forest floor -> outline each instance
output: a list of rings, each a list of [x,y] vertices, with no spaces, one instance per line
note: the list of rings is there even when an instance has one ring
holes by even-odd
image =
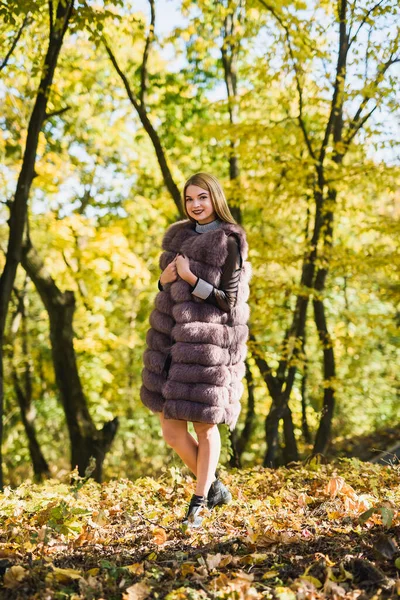
[[[330,459],[341,457],[355,457],[364,461],[375,460],[383,453],[389,450],[389,454],[385,459],[389,464],[393,458],[393,463],[397,465],[398,461],[394,456],[390,457],[390,451],[393,451],[396,447],[400,447],[400,423],[396,423],[389,427],[387,425],[383,427],[362,435],[345,437],[336,437],[330,445],[329,450],[326,456]]]
[[[349,458],[322,465],[314,459],[306,464],[294,463],[292,467],[273,470],[261,467],[223,472],[220,476],[232,491],[233,501],[229,506],[214,508],[204,520],[201,529],[183,529],[180,524],[195,486],[194,480],[173,467],[158,479],[115,480],[101,485],[75,477],[65,482],[48,481],[41,485],[26,483],[13,490],[7,488],[0,498],[0,598],[5,599],[72,599],[137,600],[146,598],[187,599],[270,599],[285,600],[395,598],[400,596],[400,510],[400,468],[392,466],[380,466]]]

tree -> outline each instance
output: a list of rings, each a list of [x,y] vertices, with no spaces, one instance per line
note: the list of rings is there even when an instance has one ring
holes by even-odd
[[[315,206],[312,236],[304,255],[300,285],[301,292],[297,297],[291,325],[285,336],[285,352],[280,361],[276,376],[272,376],[271,369],[263,357],[256,351],[256,359],[274,401],[266,422],[267,452],[263,464],[270,467],[274,464],[277,442],[279,421],[286,418],[290,412],[288,404],[296,373],[296,361],[300,355],[304,336],[308,301],[313,294],[314,318],[323,352],[324,396],[320,422],[314,445],[314,453],[323,452],[329,440],[335,401],[334,379],[335,375],[335,364],[333,348],[326,317],[323,296],[332,251],[334,215],[338,192],[338,179],[341,173],[344,159],[356,135],[366,124],[387,93],[383,85],[387,70],[398,61],[399,34],[389,38],[387,45],[379,50],[376,41],[374,51],[375,73],[371,76],[368,70],[368,61],[372,52],[373,42],[367,44],[365,59],[367,67],[363,89],[358,94],[361,98],[357,109],[351,118],[345,119],[344,108],[346,100],[352,99],[353,93],[346,88],[346,80],[350,50],[359,43],[359,35],[365,25],[369,25],[371,33],[378,22],[378,17],[388,13],[393,16],[399,11],[394,4],[378,2],[360,10],[345,0],[339,0],[336,5],[336,22],[339,26],[339,34],[337,38],[337,60],[330,104],[325,126],[317,132],[310,131],[305,102],[305,88],[307,84],[306,65],[313,62],[312,56],[307,60],[301,60],[301,50],[310,42],[313,53],[318,54],[315,43],[311,41],[306,23],[287,11],[260,0],[260,4],[273,16],[282,32],[288,64],[293,73],[294,83],[297,93],[297,120],[312,167],[313,177],[313,195]],[[287,460],[293,459],[295,443],[291,431],[284,427],[287,450]],[[369,107],[371,101],[375,101],[374,106]],[[319,59],[328,58],[322,54]]]
[[[23,233],[26,220],[28,198],[34,176],[34,171],[39,134],[46,119],[46,110],[48,95],[53,79],[60,50],[67,30],[73,7],[73,0],[58,1],[55,14],[53,8],[53,3],[49,1],[49,35],[47,52],[45,58],[40,82],[28,128],[25,150],[16,190],[10,210],[9,231],[9,238],[5,265],[0,280],[0,488],[3,487],[1,444],[2,436],[2,424],[4,389],[4,381],[2,350],[8,308],[18,265],[21,259]]]

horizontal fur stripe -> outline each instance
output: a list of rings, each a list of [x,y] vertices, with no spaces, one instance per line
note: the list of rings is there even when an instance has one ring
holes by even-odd
[[[167,355],[171,347],[172,341],[170,337],[164,334],[157,331],[153,328],[150,328],[146,335],[146,341],[147,345],[150,349],[162,352]]]
[[[231,374],[231,380],[237,380],[241,381],[245,375],[246,371],[246,366],[245,362],[241,361],[241,362],[235,364],[229,365],[229,367],[228,368]]]
[[[176,254],[175,252],[171,252],[165,251],[161,253],[159,260],[159,264],[161,271],[162,269],[163,272],[170,262],[175,258]]]
[[[173,318],[164,313],[161,313],[156,307],[152,312],[149,319],[150,325],[157,331],[161,333],[165,334],[169,336],[175,324]]]
[[[170,294],[165,291],[161,291],[156,295],[155,302],[155,306],[160,312],[169,316],[172,318],[173,314],[172,312],[174,304],[171,298]]]
[[[205,280],[215,287],[219,286],[221,278],[221,271],[220,267],[207,265],[194,259],[190,259],[190,266],[191,270],[196,276],[201,278]]]
[[[149,350],[151,349],[146,349],[143,355],[143,362],[145,367],[150,371],[157,374],[161,375],[167,356],[167,355],[159,351]]]
[[[167,400],[165,402],[163,414],[166,419],[175,419],[193,422],[198,422],[214,424],[223,423],[225,418],[225,408],[216,406],[206,406],[202,403]]]
[[[181,363],[198,364],[206,366],[222,365],[226,365],[230,363],[230,356],[228,350],[211,344],[190,344],[181,342],[177,342],[171,347],[171,352],[174,362]]]
[[[235,351],[239,348],[237,347],[244,345],[248,341],[249,330],[247,325],[244,324],[242,325],[231,326],[229,329],[231,336],[231,340],[230,347]]]
[[[165,250],[170,250],[171,245],[174,238],[180,231],[184,231],[192,226],[191,220],[187,219],[177,221],[169,226],[164,234],[162,242],[162,248]]]
[[[231,309],[230,314],[230,318],[231,322],[238,324],[245,324],[248,322],[250,315],[250,309],[249,305],[244,303],[240,303]]]
[[[231,380],[230,368],[222,365],[212,366],[204,366],[197,364],[188,364],[172,363],[169,373],[169,379],[176,381],[190,383],[198,383],[211,384],[219,386],[226,386],[230,384]]]
[[[236,381],[234,385],[229,387],[229,399],[230,403],[235,403],[233,404],[240,402],[242,396],[244,391],[244,386],[242,382],[240,381]]]
[[[223,324],[227,322],[229,317],[228,313],[212,305],[205,302],[197,302],[189,301],[173,305],[172,314],[177,323],[189,323],[196,321],[211,323],[219,323]]]
[[[162,390],[162,394],[165,399],[179,400],[186,401],[197,402],[210,405],[226,406],[229,402],[229,391],[227,387],[196,383],[184,383],[168,379],[163,386]]]
[[[174,302],[183,302],[192,300],[193,298],[191,294],[191,286],[185,281],[179,278],[178,280],[172,283],[170,287],[170,291],[171,297]]]
[[[214,344],[223,348],[228,348],[230,345],[230,335],[233,333],[232,328],[228,328],[224,325],[209,323],[202,323],[197,321],[195,322],[175,325],[172,331],[173,338],[177,341],[191,343]]]
[[[165,382],[165,377],[150,371],[150,370],[145,367],[142,371],[142,380],[143,384],[149,391],[156,392],[161,394],[163,385]]]
[[[225,262],[228,252],[227,245],[226,234],[222,228],[221,228],[198,235],[194,238],[189,234],[181,246],[181,252],[190,258],[212,267],[218,267]]]
[[[247,355],[247,344],[243,344],[238,347],[232,350],[231,353],[231,364],[235,365],[240,362],[245,360]]]
[[[162,412],[164,407],[165,401],[161,394],[149,391],[143,384],[140,389],[140,398],[143,404],[153,412]]]

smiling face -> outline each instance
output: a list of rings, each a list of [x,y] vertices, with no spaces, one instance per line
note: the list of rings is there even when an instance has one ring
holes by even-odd
[[[200,224],[206,224],[216,219],[217,215],[213,206],[210,194],[207,190],[195,185],[189,185],[186,190],[185,199],[186,208],[188,215],[194,219]]]

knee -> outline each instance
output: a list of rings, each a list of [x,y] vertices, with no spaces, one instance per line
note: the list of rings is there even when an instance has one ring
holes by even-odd
[[[215,435],[219,434],[218,426],[216,424],[202,423],[196,423],[198,422],[192,424],[196,433],[198,437],[209,439],[214,437]]]
[[[179,440],[182,438],[183,432],[178,430],[169,424],[163,424],[162,429],[163,438],[167,444],[173,448],[179,444]]]

